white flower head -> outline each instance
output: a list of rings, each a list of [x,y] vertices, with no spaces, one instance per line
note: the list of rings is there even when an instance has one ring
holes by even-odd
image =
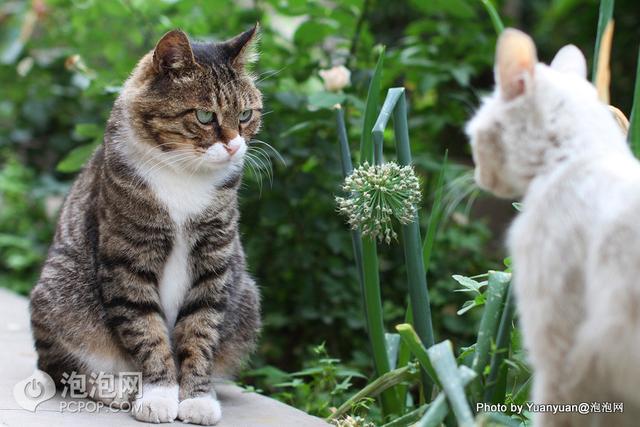
[[[381,165],[370,165],[366,162],[361,166],[356,168],[352,174],[345,179],[343,190],[351,195],[347,197],[336,197],[339,212],[345,215],[350,226],[354,229],[360,229],[363,234],[387,243],[397,238],[397,233],[393,230],[392,223],[393,217],[402,224],[407,224],[415,220],[416,206],[420,201],[421,197],[419,181],[411,166],[402,166],[392,162]]]
[[[335,66],[329,69],[319,71],[319,75],[323,79],[325,90],[332,92],[337,92],[341,90],[350,84],[350,78],[351,74],[350,70],[343,65],[338,65],[340,66]]]

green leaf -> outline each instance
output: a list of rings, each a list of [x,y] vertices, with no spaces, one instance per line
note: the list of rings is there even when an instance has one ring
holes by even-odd
[[[391,369],[395,369],[397,366],[399,346],[400,342],[400,338],[399,334],[393,333],[385,333],[385,338],[386,342],[387,352],[389,363]]]
[[[504,25],[496,9],[490,0],[480,0],[489,15],[496,33],[498,36],[504,29]]]
[[[480,294],[480,288],[486,285],[488,282],[478,282],[468,277],[463,276],[459,275],[453,275],[452,278],[459,283],[462,287],[462,289],[457,289],[453,292],[469,292],[473,294]]]
[[[455,415],[459,426],[465,427],[474,425],[473,416],[467,400],[464,389],[464,382],[460,375],[458,367],[454,356],[451,342],[447,340],[431,347],[427,351],[432,364],[437,373],[438,377]]]
[[[400,324],[395,327],[401,337],[427,373],[435,383],[439,385],[438,378],[429,358],[426,350],[416,332],[410,324]]]
[[[425,273],[429,272],[431,257],[433,249],[443,212],[442,205],[442,201],[444,193],[444,177],[447,167],[448,151],[445,151],[444,157],[438,176],[435,187],[435,194],[433,203],[431,209],[426,235],[424,239],[422,250]]]
[[[68,173],[75,172],[81,169],[84,163],[89,159],[93,152],[99,144],[98,142],[93,142],[75,148],[68,153],[63,160],[59,162],[56,168],[58,172]]]
[[[92,123],[80,123],[75,126],[74,131],[75,136],[81,139],[90,139],[88,138],[94,139],[102,136],[102,128],[96,124]]]
[[[385,52],[384,47],[380,54],[369,86],[365,108],[363,129],[361,138],[360,155],[360,162],[363,163],[366,161],[370,164],[374,164],[374,153],[371,133],[374,125],[377,119],[379,105],[380,101],[381,79],[381,75],[383,66]]]
[[[300,47],[309,46],[321,42],[324,38],[338,30],[338,25],[336,21],[325,19],[316,19],[312,20],[309,20],[301,24],[296,31],[294,37],[294,42]]]
[[[594,85],[597,80],[598,59],[602,38],[609,21],[613,18],[614,0],[601,0],[600,5],[596,39],[595,44],[595,48],[592,72],[592,81]]]

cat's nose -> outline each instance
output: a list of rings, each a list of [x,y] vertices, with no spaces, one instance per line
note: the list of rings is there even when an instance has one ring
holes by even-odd
[[[238,135],[236,135],[236,136],[223,145],[225,149],[229,154],[231,156],[233,156],[240,148],[244,142],[244,138],[243,138]]]

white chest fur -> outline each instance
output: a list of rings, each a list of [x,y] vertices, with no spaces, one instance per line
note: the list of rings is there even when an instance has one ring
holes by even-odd
[[[174,326],[178,313],[190,284],[191,280],[189,257],[190,247],[189,236],[185,234],[185,224],[188,220],[201,214],[212,202],[215,198],[216,186],[220,181],[220,177],[215,175],[189,175],[165,168],[139,170],[158,200],[167,210],[174,224],[175,232],[172,250],[165,264],[159,282],[159,293],[167,324],[170,329]]]

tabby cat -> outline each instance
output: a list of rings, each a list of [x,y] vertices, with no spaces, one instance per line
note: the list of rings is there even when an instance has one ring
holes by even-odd
[[[640,418],[640,363],[640,228],[638,220],[640,209],[640,164],[631,153],[623,133],[607,105],[599,101],[595,87],[586,80],[586,59],[574,45],[564,46],[548,66],[538,62],[533,40],[519,30],[507,29],[499,38],[496,55],[496,90],[485,102],[466,128],[471,139],[477,183],[502,198],[523,198],[523,208],[510,229],[508,243],[513,260],[514,283],[524,339],[534,371],[533,402],[537,404],[573,404],[569,412],[534,411],[534,426],[637,426]],[[623,403],[624,413],[597,412],[591,402]],[[579,415],[579,403],[587,403],[590,415]]]
[[[31,295],[31,320],[39,368],[58,380],[74,371],[81,374],[141,371],[143,386],[131,408],[136,419],[149,422],[171,422],[175,419],[211,426],[221,419],[221,410],[213,388],[212,377],[230,375],[252,350],[260,325],[258,288],[247,272],[238,230],[238,194],[248,142],[261,127],[262,97],[245,65],[254,59],[257,26],[223,43],[191,43],[183,32],[177,29],[164,35],[153,50],[140,60],[114,104],[102,144],[78,176],[62,208],[53,243],[40,278]]]

